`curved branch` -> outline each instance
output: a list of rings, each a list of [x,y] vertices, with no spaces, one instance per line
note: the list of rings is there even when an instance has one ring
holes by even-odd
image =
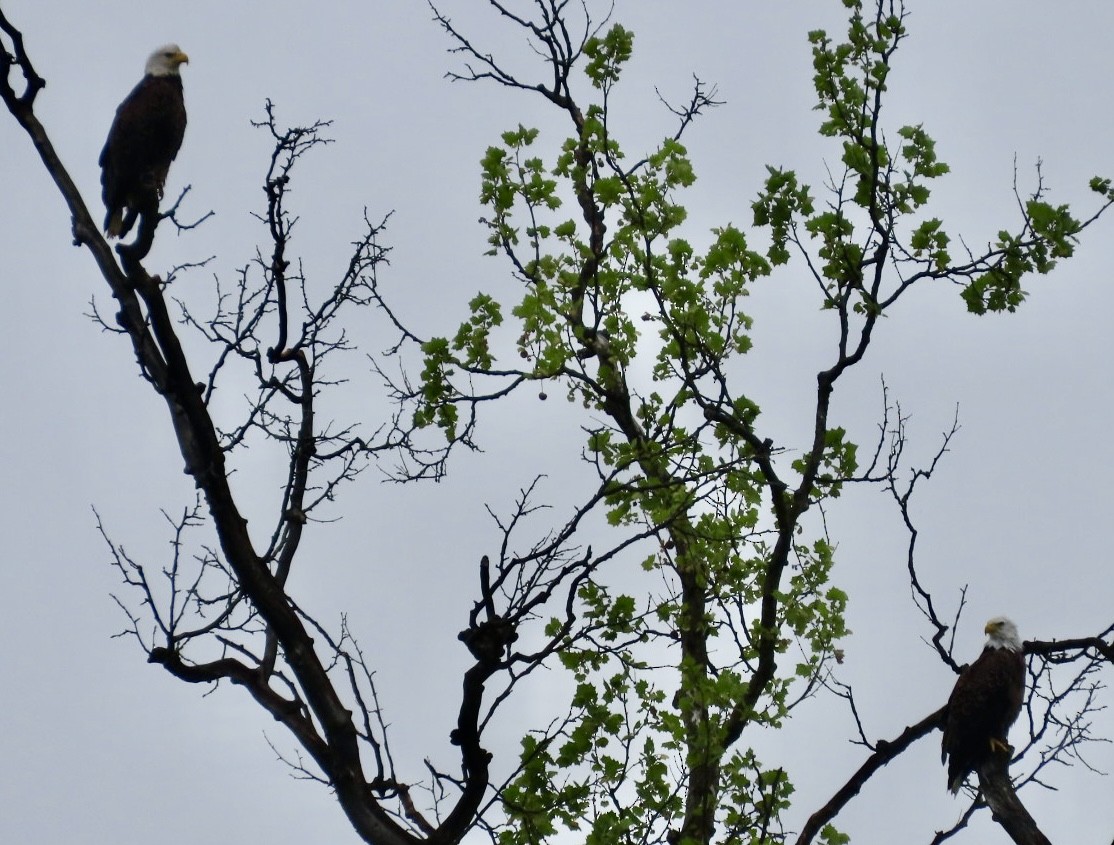
[[[174,676],[189,683],[215,683],[226,680],[245,688],[260,705],[298,737],[299,741],[324,770],[328,760],[328,748],[314,727],[302,702],[285,698],[267,685],[263,674],[232,658],[225,658],[204,664],[194,665],[185,663],[177,652],[163,647],[155,647],[150,650],[148,662],[160,665]]]
[[[942,707],[911,726],[907,727],[893,740],[879,740],[876,744],[876,749],[844,785],[832,797],[826,804],[810,816],[796,840],[796,845],[805,845],[812,842],[825,825],[832,821],[850,800],[855,797],[870,778],[879,770],[902,753],[917,740],[942,727],[945,711]]]

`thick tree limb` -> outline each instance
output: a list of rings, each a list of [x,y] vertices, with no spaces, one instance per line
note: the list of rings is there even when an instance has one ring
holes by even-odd
[[[1052,845],[1039,829],[1031,816],[1018,798],[1009,775],[1008,768],[1013,749],[1008,752],[992,754],[978,769],[981,795],[992,811],[994,820],[999,823],[1017,845]]]

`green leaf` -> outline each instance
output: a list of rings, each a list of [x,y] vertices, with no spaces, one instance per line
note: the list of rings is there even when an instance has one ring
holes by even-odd
[[[634,34],[620,25],[614,24],[603,37],[592,36],[584,43],[584,53],[589,59],[584,71],[594,87],[604,89],[618,80],[623,65],[632,57]]]

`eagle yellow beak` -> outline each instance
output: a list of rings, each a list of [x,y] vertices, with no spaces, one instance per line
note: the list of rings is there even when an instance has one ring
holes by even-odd
[[[179,51],[178,53],[174,54],[171,58],[175,63],[177,65],[189,63],[189,58],[187,54],[183,52]]]
[[[999,625],[994,622],[988,622],[984,628],[984,633],[989,635],[994,631],[998,629]]]

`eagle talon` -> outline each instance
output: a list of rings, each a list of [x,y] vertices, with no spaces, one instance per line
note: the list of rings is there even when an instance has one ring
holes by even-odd
[[[993,736],[989,741],[989,745],[992,753],[997,753],[1005,755],[1012,755],[1013,747],[1006,742]]]

